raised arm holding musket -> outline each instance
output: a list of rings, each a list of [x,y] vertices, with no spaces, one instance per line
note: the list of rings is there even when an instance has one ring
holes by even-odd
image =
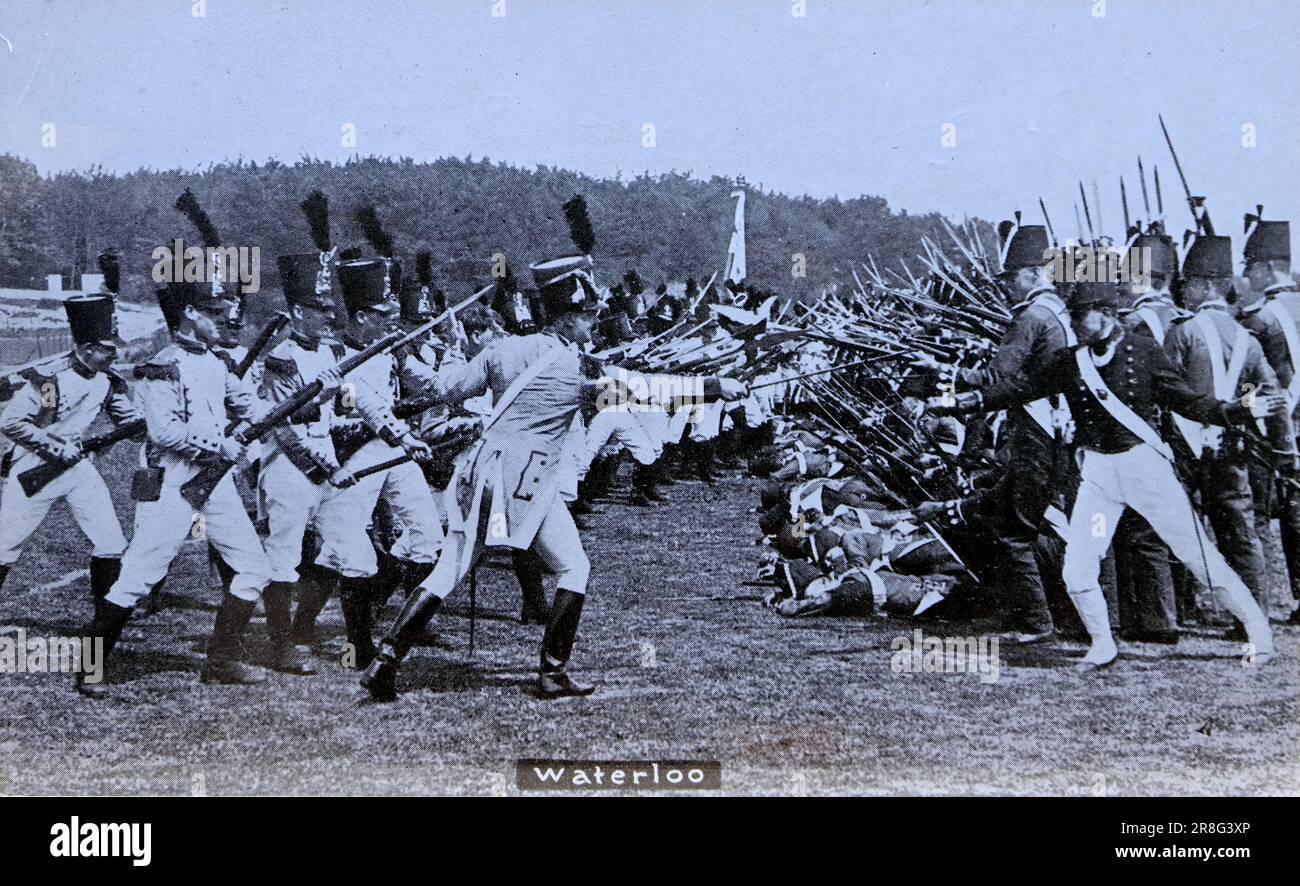
[[[1099,585],[1099,568],[1120,517],[1127,507],[1140,513],[1172,551],[1203,583],[1220,591],[1227,608],[1244,624],[1258,664],[1273,655],[1271,628],[1243,581],[1201,529],[1200,522],[1174,472],[1170,447],[1159,435],[1158,408],[1163,405],[1204,425],[1243,425],[1277,407],[1280,397],[1256,396],[1252,406],[1198,393],[1182,381],[1160,347],[1152,340],[1127,333],[1117,319],[1119,293],[1112,283],[1077,283],[1069,301],[1072,324],[1081,345],[1059,350],[1036,375],[1003,380],[980,391],[931,400],[926,407],[937,413],[994,411],[1055,394],[1066,395],[1076,427],[1074,442],[1083,451],[1080,486],[1070,518],[1063,571],[1065,584],[1093,643],[1080,664],[1088,668],[1105,667],[1118,655],[1110,628],[1106,602]]]

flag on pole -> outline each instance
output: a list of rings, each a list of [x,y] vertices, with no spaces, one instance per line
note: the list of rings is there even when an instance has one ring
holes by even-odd
[[[744,221],[745,194],[743,190],[732,191],[731,197],[739,199],[736,206],[734,224],[728,251],[725,279],[738,284],[746,278],[745,234]]]

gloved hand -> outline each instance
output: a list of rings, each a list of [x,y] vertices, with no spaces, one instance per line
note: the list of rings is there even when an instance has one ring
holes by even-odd
[[[409,434],[402,439],[402,448],[412,459],[418,463],[425,463],[431,460],[433,456],[431,449],[426,443]]]
[[[79,440],[74,439],[66,440],[51,437],[49,443],[49,453],[51,457],[59,461],[70,464],[75,462],[81,458],[83,454]]]
[[[925,403],[925,412],[935,416],[954,415],[960,415],[976,411],[982,406],[982,398],[978,391],[970,391],[953,395],[949,394],[927,399]]]
[[[322,390],[319,396],[323,400],[332,397],[342,385],[342,377],[336,365],[327,369],[320,373],[317,379],[322,384]]]
[[[356,484],[357,479],[353,472],[345,468],[340,467],[332,473],[329,479],[330,484],[334,487],[340,489],[344,489]]]

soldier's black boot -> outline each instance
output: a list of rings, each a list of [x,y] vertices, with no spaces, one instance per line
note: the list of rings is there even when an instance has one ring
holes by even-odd
[[[217,614],[213,632],[209,643],[207,658],[201,677],[203,683],[251,685],[259,684],[267,680],[263,668],[247,664],[239,660],[242,649],[242,636],[255,607],[255,603],[226,593]]]
[[[713,441],[697,442],[695,446],[696,459],[694,466],[695,476],[706,484],[713,485],[716,479],[712,471],[714,459],[714,449],[715,445]]]
[[[120,558],[98,557],[92,557],[90,563],[90,582],[93,599],[100,600],[105,598],[120,574],[121,564]]]
[[[396,677],[400,664],[416,638],[425,631],[429,621],[441,606],[443,599],[428,589],[420,587],[407,601],[380,646],[379,651],[362,675],[360,682],[375,702],[390,702],[396,699]]]
[[[631,477],[631,493],[629,499],[629,504],[639,507],[645,507],[651,505],[651,500],[646,492],[647,482],[647,467],[639,462],[635,462],[633,467]]]
[[[293,584],[288,582],[272,582],[263,593],[262,599],[265,610],[269,641],[267,664],[276,671],[296,675],[311,675],[317,672],[311,656],[310,646],[295,646],[291,641],[292,626],[290,613]]]
[[[409,599],[433,570],[435,563],[422,563],[406,560],[399,560],[401,567],[401,578],[399,584],[402,591],[404,600]],[[436,632],[426,625],[412,640],[411,646],[429,647],[436,646],[438,642]],[[376,617],[381,614],[381,608],[375,608]]]
[[[77,672],[75,680],[75,686],[78,692],[87,697],[96,699],[105,697],[108,693],[107,687],[102,680],[107,671],[107,665],[114,648],[133,612],[133,607],[124,607],[118,606],[104,599],[96,599],[95,604],[95,615],[87,633],[93,639],[102,641],[99,657],[101,669],[99,682],[87,682],[85,671]]]
[[[315,626],[320,613],[337,586],[338,574],[318,566],[305,564],[299,568],[300,575],[298,604],[291,628],[290,640],[293,645],[311,648],[315,643]]]
[[[344,577],[339,580],[340,598],[347,640],[355,652],[355,668],[364,669],[374,660],[376,653],[373,638],[373,611],[371,604],[375,577]]]
[[[541,566],[536,556],[529,551],[512,549],[512,564],[522,592],[522,603],[520,622],[525,625],[546,625],[549,615],[549,607],[546,600]]]
[[[576,682],[567,674],[566,667],[574,644],[584,602],[585,595],[561,588],[557,589],[546,630],[541,645],[538,684],[538,697],[548,699],[569,696],[585,696],[594,692],[594,685]]]
[[[668,444],[664,446],[661,456],[654,462],[654,481],[660,485],[672,485],[676,479],[673,474],[674,467],[680,464],[679,446],[675,444]]]

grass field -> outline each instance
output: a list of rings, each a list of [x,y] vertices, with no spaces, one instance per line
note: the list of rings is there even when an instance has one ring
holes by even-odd
[[[757,589],[743,586],[755,563],[752,484],[732,477],[711,488],[695,482],[670,486],[671,504],[648,510],[607,502],[584,537],[595,567],[573,670],[601,684],[594,697],[545,703],[528,694],[541,629],[517,624],[518,590],[510,573],[480,568],[476,653],[470,657],[467,601],[462,591],[437,623],[443,647],[414,651],[402,676],[400,702],[385,707],[364,702],[354,674],[331,662],[313,679],[275,674],[258,688],[199,686],[198,674],[218,595],[202,548],[191,544],[171,572],[172,606],[129,624],[112,674],[113,698],[97,704],[78,697],[66,675],[4,675],[0,684],[0,794],[514,794],[514,761],[519,758],[720,760],[725,791],[743,793],[1178,795],[1296,794],[1300,788],[1297,631],[1278,628],[1279,659],[1264,669],[1242,667],[1235,645],[1203,638],[1187,639],[1172,653],[1162,647],[1126,645],[1123,660],[1101,675],[1079,675],[1058,649],[1027,652],[1002,647],[1000,678],[986,685],[970,674],[897,674],[890,669],[890,641],[915,627],[906,619],[779,619],[756,603]],[[89,616],[84,543],[60,507],[31,543],[0,596],[0,624],[26,626],[32,634],[78,634]],[[988,630],[989,624],[927,620],[926,631],[966,635]],[[342,622],[333,603],[321,621],[337,648]],[[125,446],[105,470],[125,476]],[[130,503],[121,497],[118,511],[129,521]],[[260,619],[250,633],[260,642]]]

